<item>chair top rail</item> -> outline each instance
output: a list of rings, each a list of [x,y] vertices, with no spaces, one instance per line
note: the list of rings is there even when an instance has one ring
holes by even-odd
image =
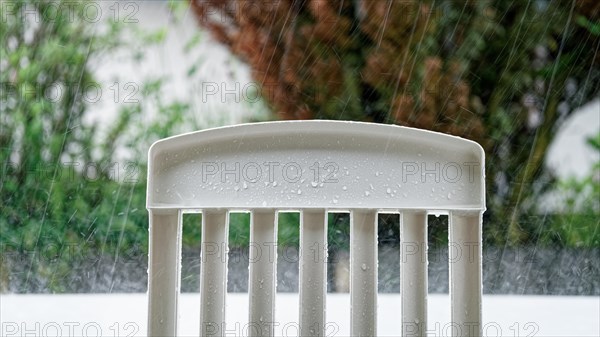
[[[154,143],[149,151],[147,208],[153,210],[226,208],[232,210],[268,209],[289,210],[324,208],[331,212],[342,212],[354,209],[375,209],[392,212],[410,210],[423,210],[445,212],[452,210],[485,211],[485,194],[484,151],[477,143],[454,136],[423,130],[391,125],[355,122],[313,120],[257,123],[210,129],[167,138]]]
[[[432,215],[438,216],[449,215],[451,212],[457,214],[470,214],[483,211],[479,207],[467,208],[445,209],[411,208],[395,208],[397,209],[364,207],[344,208],[309,207],[281,208],[266,207],[246,208],[216,207],[194,208],[183,208],[168,206],[162,206],[161,205],[148,208],[159,215],[162,212],[167,213],[171,213],[179,211],[183,214],[200,214],[206,211],[225,210],[231,213],[248,213],[260,211],[275,211],[279,213],[294,213],[310,211],[319,211],[324,210],[328,213],[349,213],[353,211],[357,211],[372,210],[379,214],[394,214],[416,212],[423,212]]]

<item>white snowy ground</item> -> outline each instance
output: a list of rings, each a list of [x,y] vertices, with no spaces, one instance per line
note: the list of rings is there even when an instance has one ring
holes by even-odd
[[[58,295],[9,295],[0,295],[0,308],[1,336],[146,336],[146,294],[80,294]],[[498,296],[483,296],[484,336],[600,336],[600,297],[528,296]],[[348,294],[327,294],[327,336],[349,336],[349,323],[350,303]],[[399,336],[400,298],[399,294],[380,294],[378,298],[378,332],[380,336]],[[277,336],[297,336],[298,294],[277,294]],[[247,336],[245,324],[248,320],[248,294],[233,293],[227,296],[227,336]],[[431,295],[429,299],[429,336],[446,336],[450,335],[449,314],[449,297],[445,295]],[[199,329],[199,294],[182,294],[180,301],[180,326],[179,331],[181,336],[197,336]]]

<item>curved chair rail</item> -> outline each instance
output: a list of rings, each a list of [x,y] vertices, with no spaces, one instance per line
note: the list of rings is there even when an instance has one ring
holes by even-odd
[[[175,136],[156,142],[149,151],[148,185],[148,209],[169,208],[217,208],[240,209],[275,208],[322,208],[346,210],[356,208],[396,209],[483,210],[485,206],[483,175],[484,152],[477,143],[449,135],[392,125],[334,121],[290,121],[249,124],[218,128]]]
[[[190,133],[164,139],[153,144],[149,152],[147,204],[150,216],[149,297],[149,336],[176,335],[181,255],[181,222],[183,212],[202,212],[201,315],[201,335],[224,335],[227,269],[228,211],[251,211],[251,243],[262,247],[277,241],[277,213],[296,209],[301,212],[300,245],[300,331],[302,336],[323,336],[325,327],[327,212],[349,212],[351,216],[351,331],[353,336],[376,336],[377,302],[377,212],[401,213],[401,251],[402,335],[424,335],[427,329],[427,213],[449,214],[450,248],[461,254],[450,261],[451,315],[455,333],[462,336],[481,335],[481,230],[485,201],[484,151],[477,143],[445,134],[391,125],[335,121],[285,121],[231,126]],[[272,336],[275,306],[276,259],[256,258],[250,249],[250,331],[252,336]],[[301,254],[316,246],[325,258],[317,261],[311,258],[315,254]]]

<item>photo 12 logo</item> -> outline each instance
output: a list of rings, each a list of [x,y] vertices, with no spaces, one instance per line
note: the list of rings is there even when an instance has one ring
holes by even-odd
[[[275,331],[275,336],[280,336],[285,337],[290,336],[307,336],[312,334],[307,331],[301,331],[303,330],[299,323],[295,322],[272,322],[261,320],[263,321],[244,323],[236,322],[232,324],[213,322],[203,322],[201,325],[201,336],[239,336],[243,337],[250,336],[269,336],[271,331]],[[314,323],[307,329],[311,331],[324,331],[323,337],[333,337],[338,335],[340,329],[338,324],[334,322],[325,322],[321,328],[321,323]]]
[[[29,176],[40,180],[51,181],[55,181],[63,179],[70,181],[75,181],[76,176],[81,177],[88,182],[99,182],[103,180],[110,180],[127,184],[137,184],[144,177],[140,177],[143,173],[138,163],[134,162],[126,162],[122,163],[116,162],[85,162],[73,161],[71,162],[39,163],[29,166],[22,165],[16,162],[7,162],[0,170],[4,176],[9,176],[13,175],[17,172],[25,171]]]
[[[103,97],[108,100],[112,101],[116,104],[120,103],[125,104],[135,104],[140,103],[139,97],[140,89],[140,84],[131,81],[125,83],[113,82],[104,89],[99,83],[93,82],[82,83],[80,82],[56,82],[48,84],[38,83],[29,83],[17,85],[11,82],[0,82],[0,99],[12,99],[18,101],[24,100],[38,102],[59,103],[66,98],[79,95],[85,103],[98,103]]]
[[[264,162],[260,163],[256,162],[215,162],[211,161],[199,163],[201,182],[205,183],[213,181],[238,183],[242,181],[246,183],[257,183],[262,181],[269,184],[277,184],[278,179],[283,179],[284,182],[291,183],[296,183],[309,178],[314,184],[337,183],[338,181],[337,174],[339,170],[339,165],[334,162],[329,162],[323,163],[316,161],[307,170],[303,170],[303,166],[300,163],[292,161],[286,162]]]
[[[135,336],[139,334],[140,328],[138,324],[133,322],[115,322],[111,324],[102,324],[98,322],[64,322],[48,321],[46,322],[2,322],[1,327],[1,336],[6,337],[12,336],[15,337],[33,336],[40,337],[61,336],[66,337],[73,337],[77,336],[82,337],[117,336]]]
[[[2,23],[7,23],[17,18],[22,18],[30,22],[38,23],[43,22],[71,23],[75,22],[96,23],[103,19],[111,20],[115,22],[130,23],[138,23],[139,4],[134,1],[44,1],[37,4],[9,0],[0,2],[1,17]]]
[[[204,161],[195,164],[198,168],[194,174],[199,175],[202,183],[215,182],[225,183],[230,182],[236,182],[257,183],[263,181],[267,183],[275,183],[281,179],[285,182],[290,183],[304,182],[306,180],[315,184],[339,183],[341,165],[333,161],[316,161],[311,164],[293,161],[283,162],[272,161],[268,162],[250,162]],[[405,183],[410,182],[425,183],[434,182],[457,183],[461,181],[471,183],[475,183],[481,166],[478,162],[466,162],[462,163],[454,162],[420,162],[406,161],[399,163],[399,174],[394,173],[399,182]],[[347,166],[344,170],[347,176],[351,173]],[[379,176],[385,173],[378,172]]]
[[[531,337],[536,336],[540,329],[539,324],[532,322],[514,322],[509,326],[503,325],[497,322],[491,321],[482,324],[473,322],[466,322],[462,323],[448,322],[444,323],[440,322],[421,322],[417,323],[413,322],[402,322],[402,326],[404,332],[403,336],[411,337],[424,336],[449,337],[454,336],[476,336],[480,335],[484,337],[514,336]]]

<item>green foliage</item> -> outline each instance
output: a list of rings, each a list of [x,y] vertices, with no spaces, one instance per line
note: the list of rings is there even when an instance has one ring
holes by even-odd
[[[0,261],[0,289],[5,288],[8,256],[23,256],[26,273],[11,274],[11,278],[19,277],[26,288],[33,279],[45,279],[45,289],[59,292],[70,288],[63,282],[72,272],[72,266],[86,259],[110,259],[129,254],[145,256],[148,248],[148,217],[145,209],[147,149],[153,141],[185,131],[197,130],[208,124],[199,124],[186,101],[165,101],[164,87],[170,78],[145,78],[138,86],[137,96],[130,100],[119,99],[119,109],[116,121],[102,132],[86,120],[97,93],[112,93],[111,88],[104,87],[93,78],[93,66],[106,55],[118,54],[134,61],[143,61],[147,49],[164,41],[168,32],[164,29],[149,32],[116,17],[97,23],[84,16],[87,1],[51,1],[47,2],[20,0],[4,6],[0,26],[1,81],[0,97],[0,247],[3,257]],[[240,214],[231,218],[231,244],[247,245],[249,234],[248,215]],[[183,245],[196,247],[200,241],[200,215],[185,215]],[[199,32],[186,44],[184,51],[189,53],[202,41]],[[177,16],[182,14],[181,1],[174,1],[171,7]],[[68,15],[46,15],[57,8],[68,8]],[[117,155],[117,149],[128,149],[126,154]]]
[[[579,15],[576,19],[577,24],[587,29],[591,34],[596,36],[600,36],[600,20],[594,21],[590,20],[584,16]]]
[[[295,212],[278,213],[278,245],[283,246],[293,246],[298,247],[299,243],[299,213]],[[229,245],[232,247],[246,247],[249,245],[250,233],[250,213],[231,213],[229,223]],[[201,242],[201,228],[202,216],[199,214],[185,214],[183,218],[183,245],[189,247],[199,247]],[[331,220],[333,215],[330,215],[330,222]]]
[[[543,236],[543,240],[555,244],[560,244],[572,247],[600,247],[600,219],[597,214],[600,214],[600,160],[594,166],[591,174],[582,179],[578,179],[572,178],[558,183],[558,190],[567,197],[564,199],[565,207],[563,211],[552,218]],[[596,136],[588,140],[588,144],[600,155],[600,131]]]
[[[565,1],[537,2],[516,2],[491,0],[468,3],[444,2],[440,5],[446,9],[439,23],[440,39],[432,45],[433,51],[444,50],[446,58],[459,63],[471,85],[472,95],[480,98],[487,138],[482,144],[486,149],[487,203],[485,241],[496,245],[536,243],[538,224],[528,221],[536,214],[535,205],[544,192],[554,186],[544,167],[546,151],[567,114],[598,95],[598,69],[593,50],[597,48],[598,20],[581,9],[584,3]],[[457,48],[446,41],[449,39],[461,41]],[[531,123],[531,117],[539,117],[539,123]]]
[[[62,291],[65,285],[63,276],[68,274],[74,261],[87,257],[117,256],[129,251],[147,252],[148,235],[145,202],[146,151],[152,141],[173,134],[184,119],[188,106],[185,102],[163,102],[163,79],[148,80],[141,84],[140,99],[133,103],[121,104],[117,121],[101,134],[94,124],[86,122],[85,117],[97,94],[110,92],[110,88],[103,88],[93,77],[91,60],[100,60],[104,54],[125,51],[134,59],[143,58],[144,48],[164,40],[165,31],[145,32],[114,18],[101,29],[84,16],[87,1],[22,1],[5,4],[0,22],[1,86],[0,93],[0,249],[4,257],[14,253],[25,256],[26,272],[22,276],[26,287],[29,280],[40,277],[47,280],[47,290]],[[117,158],[115,149],[120,145],[131,150],[127,158]],[[48,15],[66,6],[70,15]],[[155,120],[146,120],[152,110],[159,117]]]
[[[201,215],[196,213],[194,214],[184,214],[183,218],[182,229],[182,235],[183,245],[189,247],[199,247],[201,238]]]

